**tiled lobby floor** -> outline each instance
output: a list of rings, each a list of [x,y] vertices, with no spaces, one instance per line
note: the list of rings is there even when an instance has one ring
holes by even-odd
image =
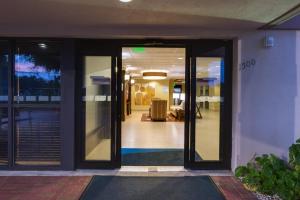
[[[0,199],[11,200],[78,200],[81,194],[90,181],[91,176],[0,176]],[[233,177],[229,176],[212,176],[213,179],[220,190],[228,200],[253,200],[257,199],[250,193],[243,188],[242,184]]]

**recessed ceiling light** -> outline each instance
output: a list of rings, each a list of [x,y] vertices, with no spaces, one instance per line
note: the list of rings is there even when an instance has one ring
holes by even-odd
[[[128,52],[122,52],[122,59],[129,59],[127,58],[131,57],[130,53]]]
[[[126,67],[126,71],[134,71],[138,69],[138,67],[134,67],[130,66],[131,67]]]
[[[47,48],[47,45],[44,43],[39,43],[38,46],[42,48]]]
[[[119,0],[120,2],[127,3],[133,1],[131,0]]]

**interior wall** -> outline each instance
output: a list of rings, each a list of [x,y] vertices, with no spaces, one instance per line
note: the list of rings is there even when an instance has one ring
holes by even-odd
[[[154,86],[155,86],[155,94],[154,98],[159,98],[165,100],[167,100],[167,107],[169,107],[169,80],[165,79],[166,80],[156,80],[156,81],[140,79],[135,79],[135,84],[150,84]],[[135,93],[137,92],[135,89],[134,84],[131,89],[131,95],[132,101],[131,103],[132,107],[132,111],[148,111],[150,105],[136,105],[135,102]]]
[[[299,126],[300,116],[300,99],[299,101],[300,85],[299,81],[300,73],[300,33],[295,31],[254,31],[242,35],[235,42],[235,63],[233,71],[233,141],[232,169],[247,162],[256,154],[272,153],[284,159],[288,159],[288,148],[299,136],[300,130]],[[263,39],[267,35],[273,36],[275,40],[275,46],[268,48],[264,47]]]
[[[106,125],[110,115],[110,102],[106,101],[99,101],[95,98],[105,95],[110,94],[110,85],[105,85],[97,84],[93,83],[92,78],[93,76],[109,78],[111,77],[111,57],[107,56],[87,56],[85,59],[84,86],[86,90],[85,94],[87,98],[85,104],[85,118],[86,150],[86,155],[89,155],[103,139],[109,139],[110,135],[110,127]],[[106,149],[103,149],[104,152]]]

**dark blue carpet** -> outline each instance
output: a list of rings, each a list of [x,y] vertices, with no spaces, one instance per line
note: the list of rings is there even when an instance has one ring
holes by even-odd
[[[211,179],[210,177],[206,176],[173,177],[139,177],[105,176],[94,176],[90,183],[82,195],[81,200],[226,200]]]
[[[184,149],[157,149],[135,148],[122,148],[121,155],[122,153],[122,165],[127,166],[183,166],[184,164]],[[196,156],[197,158],[201,160],[201,156]]]

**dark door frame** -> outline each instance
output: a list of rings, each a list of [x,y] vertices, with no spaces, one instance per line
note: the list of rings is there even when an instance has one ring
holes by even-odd
[[[215,47],[222,44],[226,49],[225,62],[226,69],[225,73],[226,85],[224,89],[224,93],[226,97],[225,115],[223,117],[223,127],[225,131],[221,137],[222,143],[221,151],[223,162],[203,162],[197,163],[192,160],[191,137],[192,132],[190,128],[191,122],[190,103],[191,89],[190,84],[186,84],[186,102],[185,107],[186,113],[185,117],[184,156],[184,167],[192,169],[231,169],[231,163],[232,133],[231,131],[232,119],[232,76],[233,54],[233,40],[227,40],[195,39],[188,40],[166,39],[83,39],[62,38],[13,37],[1,37],[2,40],[9,41],[9,92],[8,112],[9,118],[8,153],[9,161],[7,166],[0,166],[0,169],[5,169],[22,170],[26,169],[47,170],[66,169],[71,170],[75,168],[119,168],[121,165],[121,113],[121,85],[122,57],[121,53],[122,47],[128,46],[161,47],[182,47],[186,48],[186,82],[190,83],[191,79],[192,66],[195,66],[195,52],[201,52],[201,49],[206,49],[210,46]],[[13,89],[12,85],[13,77],[14,48],[16,40],[51,40],[60,41],[64,43],[62,51],[62,98],[61,109],[62,109],[61,118],[62,125],[61,132],[63,143],[61,144],[62,150],[61,166],[56,167],[46,166],[21,166],[17,168],[13,165],[13,161],[14,157],[13,152],[14,145],[13,140],[13,123],[12,119],[13,113],[12,105]],[[77,108],[80,106],[81,97],[78,88],[81,88],[80,82],[82,78],[80,76],[81,63],[80,58],[83,54],[92,55],[105,55],[112,56],[112,66],[117,65],[118,72],[113,81],[116,93],[116,104],[118,105],[113,108],[116,114],[112,120],[112,129],[114,132],[112,140],[112,162],[84,163],[79,162],[81,158],[80,143],[81,135],[80,126],[80,113]],[[74,98],[74,102],[69,102]],[[75,112],[75,118],[72,117]]]
[[[121,110],[118,105],[116,108],[115,104],[119,105],[120,99],[118,94],[119,86],[118,82],[119,78],[119,73],[116,73],[115,67],[118,65],[118,57],[121,55],[118,55],[118,47],[114,41],[92,40],[78,40],[76,44],[76,60],[77,58],[76,67],[76,88],[77,88],[75,97],[76,97],[76,137],[76,146],[75,150],[76,158],[76,168],[82,168],[91,169],[95,168],[104,169],[110,169],[117,168],[120,166],[118,157],[116,149],[116,145],[118,144],[116,136],[120,126],[118,123],[120,120],[120,112]],[[85,155],[85,138],[83,133],[85,133],[84,128],[83,122],[84,118],[82,96],[83,73],[84,75],[83,68],[84,64],[83,57],[86,56],[111,56],[111,123],[111,161],[87,161],[84,159]]]
[[[196,104],[196,58],[201,56],[208,57],[223,57],[224,61],[224,83],[221,83],[221,96],[224,100],[224,102],[221,102],[220,113],[220,127],[219,131],[220,135],[219,146],[219,156],[220,156],[218,161],[203,161],[195,162],[195,148],[196,134],[195,125],[196,113],[191,111],[190,116],[190,152],[189,150],[190,156],[189,167],[187,168],[194,169],[231,169],[231,162],[232,140],[232,77],[233,49],[233,45],[232,41],[218,40],[213,41],[202,41],[201,43],[191,46],[191,52],[190,56],[191,60],[190,95],[190,110],[194,110],[196,107],[195,102]],[[225,52],[214,51],[222,49]]]
[[[76,87],[81,89],[81,72],[82,62],[79,58],[84,55],[103,55],[112,56],[112,73],[117,66],[117,72],[116,76],[112,75],[112,87],[115,87],[116,94],[116,106],[112,106],[112,113],[116,113],[112,118],[112,143],[111,150],[112,161],[108,162],[104,161],[96,161],[82,162],[83,155],[81,143],[82,139],[81,134],[82,127],[80,127],[81,121],[80,113],[76,112],[77,127],[76,146],[76,168],[121,168],[121,142],[122,94],[122,47],[134,47],[185,48],[186,52],[185,85],[186,94],[184,136],[184,167],[192,169],[231,169],[231,125],[232,117],[231,113],[232,77],[232,40],[176,40],[154,39],[135,39],[119,40],[109,39],[105,40],[89,39],[78,39],[76,48],[77,52],[76,56],[78,60],[77,65]],[[205,161],[196,163],[193,155],[195,151],[193,138],[196,131],[191,129],[193,114],[191,112],[191,97],[193,89],[191,81],[195,72],[195,52],[200,52],[211,47],[220,46],[224,46],[226,50],[225,62],[226,70],[225,76],[227,81],[224,90],[226,97],[226,117],[220,116],[223,121],[224,127],[226,129],[220,138],[220,152],[221,160],[218,162]],[[76,100],[76,107],[80,109],[81,94],[79,94],[77,89]]]

